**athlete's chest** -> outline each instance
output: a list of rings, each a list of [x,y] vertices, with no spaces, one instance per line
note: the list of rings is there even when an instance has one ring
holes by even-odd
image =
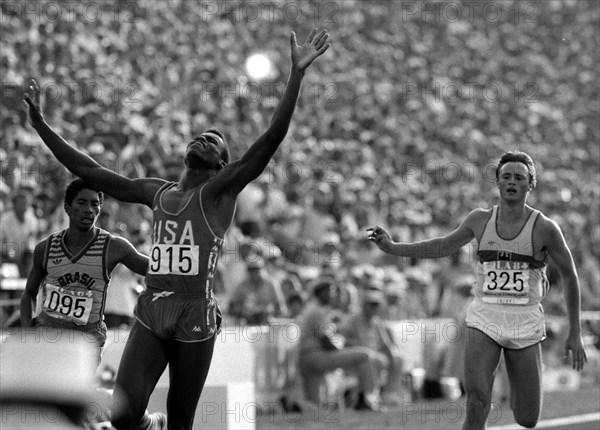
[[[489,233],[496,236],[500,243],[496,246],[503,246],[513,251],[521,254],[532,255],[537,261],[543,261],[546,256],[546,240],[543,230],[536,224],[527,229],[525,221],[507,222],[497,220],[494,225],[487,225]]]
[[[179,191],[176,189],[168,189],[161,195],[159,201],[160,207],[165,213],[172,214],[178,214],[185,210],[191,204],[193,199],[196,194],[195,190],[191,190],[186,192]]]

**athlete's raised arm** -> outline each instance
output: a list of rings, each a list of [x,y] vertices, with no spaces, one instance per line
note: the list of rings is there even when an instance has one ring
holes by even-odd
[[[166,182],[161,179],[152,178],[144,179],[131,179],[105,168],[90,157],[70,144],[53,130],[45,121],[42,114],[40,98],[40,90],[36,81],[32,78],[28,91],[24,97],[26,103],[31,124],[43,141],[60,163],[64,165],[70,172],[97,187],[102,191],[116,199],[128,202],[141,203],[151,207],[155,192]]]
[[[373,242],[383,251],[387,253],[403,257],[416,258],[441,258],[449,256],[456,252],[463,246],[470,242],[475,237],[474,226],[481,221],[482,215],[485,216],[480,208],[472,211],[454,231],[445,236],[425,240],[411,243],[406,243],[394,242],[388,232],[382,226],[376,226],[366,229],[369,233],[367,239]]]
[[[236,195],[250,182],[258,177],[263,171],[287,134],[290,122],[295,108],[305,71],[315,59],[324,53],[331,44],[327,42],[329,35],[325,30],[318,31],[313,29],[303,45],[299,46],[296,40],[296,35],[292,32],[290,37],[292,65],[288,81],[283,95],[277,107],[269,127],[249,148],[241,159],[226,166],[218,176],[213,186],[223,189]]]

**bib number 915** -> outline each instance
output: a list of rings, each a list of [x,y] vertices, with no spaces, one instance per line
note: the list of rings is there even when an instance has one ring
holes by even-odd
[[[192,276],[198,274],[198,263],[199,247],[190,245],[176,245],[156,244],[152,246],[150,254],[150,263],[148,273],[161,275],[168,274],[187,275]]]

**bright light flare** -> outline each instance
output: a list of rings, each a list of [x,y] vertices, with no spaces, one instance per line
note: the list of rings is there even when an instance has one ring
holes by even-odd
[[[257,81],[261,81],[267,79],[275,77],[276,73],[273,63],[270,58],[266,55],[261,53],[256,53],[251,55],[247,58],[245,66],[248,76],[251,80]]]

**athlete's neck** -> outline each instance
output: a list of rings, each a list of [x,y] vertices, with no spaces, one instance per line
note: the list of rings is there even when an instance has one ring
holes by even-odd
[[[67,231],[65,235],[64,240],[65,244],[70,247],[77,248],[82,247],[90,241],[94,235],[97,227],[93,227],[88,230],[82,231],[74,227],[70,227]]]
[[[515,203],[503,201],[499,204],[498,215],[499,219],[505,222],[517,222],[527,217],[529,213],[531,208],[526,205],[524,201],[517,202],[513,202]]]
[[[217,174],[217,170],[203,170],[186,168],[183,173],[178,184],[177,189],[184,192],[193,189],[197,188],[201,186]]]

